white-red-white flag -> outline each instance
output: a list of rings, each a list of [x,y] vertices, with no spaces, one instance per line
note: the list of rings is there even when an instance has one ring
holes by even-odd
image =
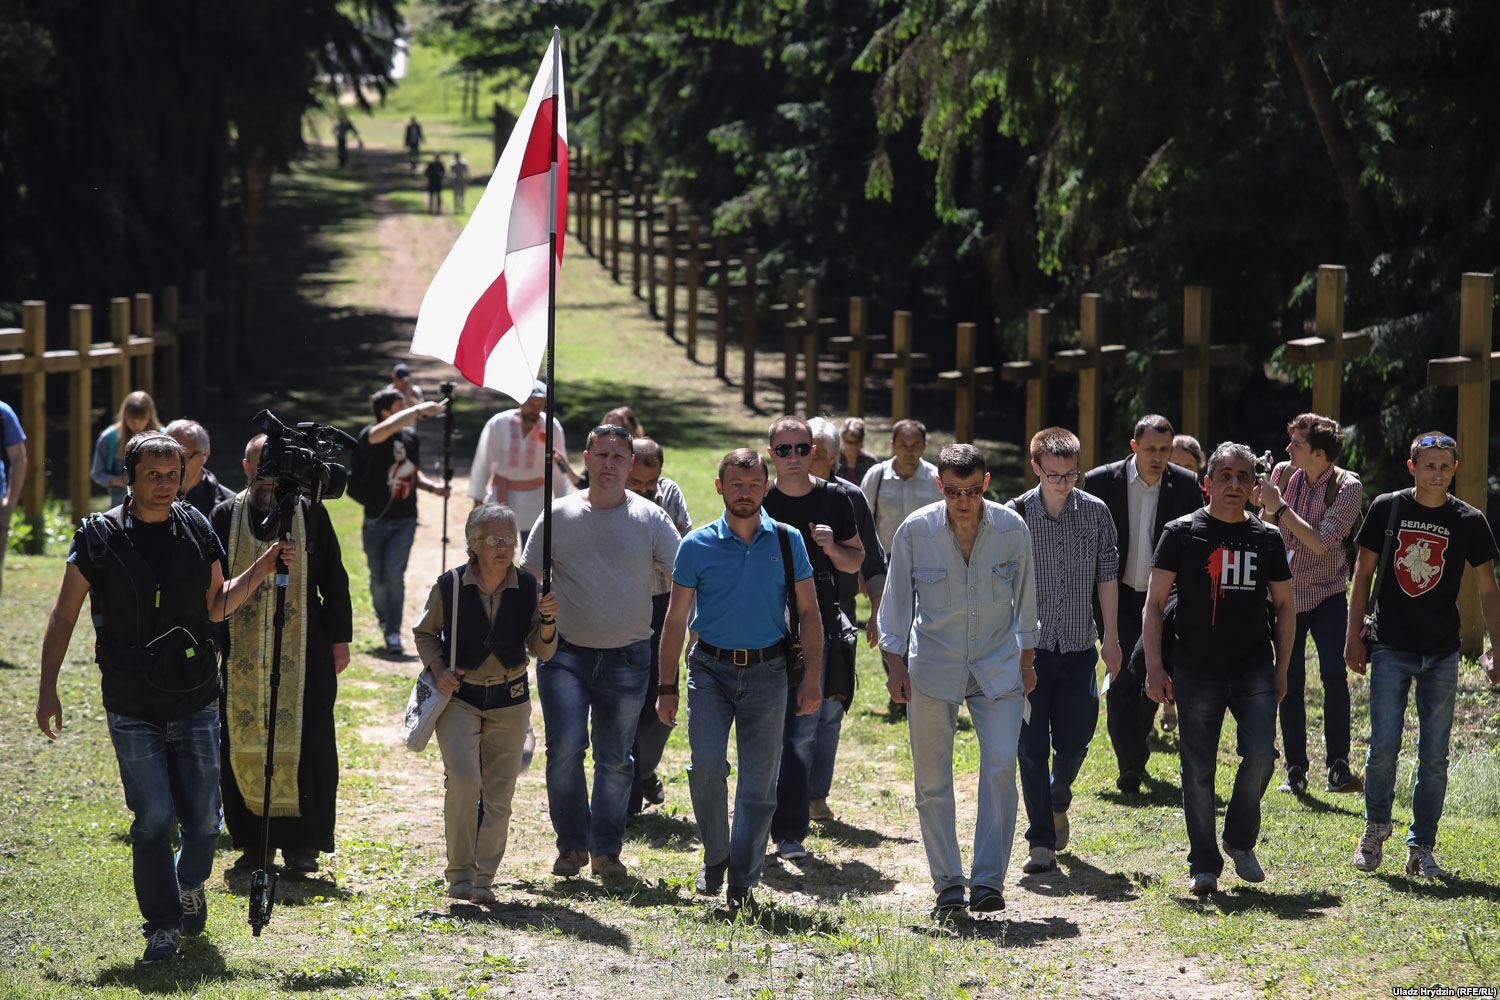
[[[549,299],[549,237],[555,218],[556,254],[550,265],[560,270],[566,224],[567,160],[566,127],[559,39],[555,32],[525,105],[480,201],[428,288],[419,311],[411,352],[449,361],[469,382],[502,392],[519,402],[529,398],[546,349]]]

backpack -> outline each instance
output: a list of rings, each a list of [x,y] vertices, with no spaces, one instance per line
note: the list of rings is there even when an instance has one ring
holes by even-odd
[[[1341,543],[1346,557],[1346,574],[1352,579],[1353,572],[1358,556],[1356,538],[1368,507],[1362,495],[1360,509]],[[1358,477],[1348,470],[1335,465],[1324,487],[1324,499],[1325,511],[1332,506],[1345,483],[1352,479],[1358,483]],[[1273,470],[1272,480],[1283,493],[1283,501],[1287,502],[1285,491],[1291,477],[1291,464],[1287,463],[1280,467],[1287,470],[1283,481],[1278,481]]]

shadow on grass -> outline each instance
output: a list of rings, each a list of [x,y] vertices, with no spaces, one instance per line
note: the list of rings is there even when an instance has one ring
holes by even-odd
[[[762,879],[765,884],[785,892],[801,892],[823,899],[837,899],[847,896],[881,894],[892,890],[897,882],[866,863],[855,860],[833,862],[811,856],[796,863],[767,864],[763,871]]]
[[[1301,793],[1296,795],[1299,804],[1313,812],[1328,814],[1338,814],[1350,816],[1363,816],[1363,810],[1343,806],[1333,802],[1327,801],[1307,793]]]
[[[1144,780],[1140,791],[1133,793],[1123,792],[1115,788],[1102,789],[1098,794],[1099,798],[1112,804],[1129,807],[1151,806],[1160,807],[1182,806],[1181,790],[1178,785],[1148,776]],[[1216,808],[1221,804],[1216,795]]]
[[[0,658],[0,670],[12,670],[21,669],[22,665],[5,658]]]
[[[1019,881],[1020,886],[1031,894],[1052,897],[1087,896],[1102,902],[1131,902],[1139,898],[1129,877],[1125,873],[1107,872],[1071,854],[1058,856],[1058,868],[1033,875],[1023,875]]]
[[[750,910],[733,911],[721,901],[709,914],[710,919],[725,923],[739,922],[758,927],[769,934],[782,937],[821,934],[831,934],[840,929],[841,921],[827,914],[804,911],[779,902],[762,903]]]
[[[691,901],[682,895],[674,885],[664,881],[650,882],[630,876],[617,882],[604,884],[582,877],[559,879],[552,883],[517,882],[517,887],[542,898],[581,901],[609,901],[637,907],[690,905]]]
[[[626,933],[572,907],[550,903],[534,903],[502,902],[491,906],[454,905],[447,913],[429,912],[421,915],[479,925],[495,925],[523,931],[554,932],[583,941],[629,952],[631,948],[631,939]]]
[[[902,844],[916,843],[914,838],[890,835],[880,831],[856,826],[841,820],[832,820],[816,821],[819,832],[825,837],[841,846],[861,848],[875,848],[887,843]]]
[[[1387,884],[1390,889],[1396,892],[1438,899],[1484,898],[1500,904],[1500,884],[1467,879],[1450,875],[1440,880],[1417,879],[1406,875],[1378,872],[1374,875]]]
[[[298,906],[329,900],[348,900],[356,897],[356,893],[342,887],[327,878],[299,874],[282,871],[278,876],[275,887],[275,905]],[[224,881],[226,891],[237,897],[248,897],[253,870],[231,868],[225,870]]]
[[[626,825],[624,839],[628,842],[644,842],[658,849],[686,850],[694,846],[697,835],[697,826],[685,817],[648,810],[629,818]]]
[[[241,978],[241,974],[230,970],[222,954],[212,941],[204,937],[183,938],[178,958],[166,962],[143,965],[136,962],[119,962],[101,969],[91,982],[93,988],[123,987],[146,994],[194,994],[206,984]],[[48,978],[58,982],[73,982],[49,971]]]
[[[965,913],[942,918],[935,918],[927,925],[912,925],[910,929],[916,934],[937,938],[967,940],[986,940],[1002,947],[1036,947],[1055,941],[1080,937],[1080,929],[1076,923],[1063,917],[1049,917],[1038,920],[1010,920],[1003,918],[974,918]]]
[[[1312,890],[1301,892],[1275,893],[1248,886],[1240,886],[1233,890],[1216,892],[1202,900],[1178,897],[1174,900],[1181,909],[1192,911],[1215,910],[1226,915],[1250,912],[1266,913],[1281,920],[1312,920],[1325,916],[1324,911],[1341,906],[1344,900],[1341,895],[1319,890]]]

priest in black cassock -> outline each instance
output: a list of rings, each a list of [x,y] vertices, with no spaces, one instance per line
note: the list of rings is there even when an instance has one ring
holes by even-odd
[[[281,851],[285,871],[307,873],[318,871],[320,852],[333,852],[338,761],[334,724],[337,676],[348,664],[352,624],[350,592],[337,537],[325,508],[299,503],[291,530],[300,555],[292,567],[286,596],[270,813],[270,847]],[[233,867],[244,870],[259,869],[269,693],[276,590],[270,577],[229,619],[222,707],[221,771],[224,817],[235,848],[243,853]],[[250,488],[216,507],[210,520],[225,549],[225,572],[229,572],[275,532],[275,525],[262,525],[275,502],[274,482],[255,478],[266,436],[258,435],[248,443],[243,463]]]

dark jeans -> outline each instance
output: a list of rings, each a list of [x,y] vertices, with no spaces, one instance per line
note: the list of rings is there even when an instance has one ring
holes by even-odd
[[[1370,705],[1371,729],[1366,768],[1366,821],[1391,823],[1397,760],[1402,744],[1405,710],[1414,687],[1418,723],[1418,760],[1412,796],[1412,819],[1406,839],[1408,846],[1434,846],[1446,794],[1450,740],[1456,695],[1459,654],[1424,655],[1376,645],[1370,650]]]
[[[1155,719],[1157,704],[1146,697],[1144,667],[1132,670],[1131,657],[1142,631],[1142,613],[1146,595],[1121,584],[1118,588],[1118,630],[1125,664],[1111,683],[1105,697],[1107,708],[1107,729],[1120,774],[1132,773],[1144,776],[1150,754],[1148,741]]]
[[[801,842],[806,839],[810,828],[810,793],[817,747],[823,715],[821,704],[819,710],[804,716],[797,715],[796,689],[788,687],[785,714],[785,728],[776,793],[776,807],[771,826],[771,838],[778,843],[789,841]],[[829,644],[825,641],[820,677],[826,680]]]
[[[1190,874],[1208,873],[1217,876],[1224,868],[1215,833],[1215,777],[1221,731],[1226,709],[1237,723],[1237,752],[1241,758],[1225,814],[1223,842],[1240,851],[1256,847],[1260,828],[1260,803],[1274,770],[1276,703],[1273,661],[1268,648],[1234,672],[1216,673],[1177,669],[1173,681],[1179,718],[1183,805],[1190,846],[1188,859]]]
[[[220,828],[219,711],[216,703],[174,722],[158,723],[109,712],[108,727],[118,761],[127,806],[135,816],[130,829],[134,887],[147,936],[159,929],[180,929],[182,918],[178,887],[201,885],[210,873]],[[181,848],[174,854],[172,844],[174,832],[180,836]]]
[[[1299,767],[1304,773],[1309,769],[1305,710],[1306,638],[1311,633],[1317,651],[1319,672],[1324,690],[1324,718],[1325,764],[1331,766],[1334,761],[1348,762],[1350,751],[1350,699],[1343,655],[1343,645],[1347,616],[1347,604],[1344,594],[1332,595],[1309,611],[1296,615],[1296,632],[1288,674],[1288,691],[1279,708],[1285,761],[1288,770]]]
[[[416,518],[373,519],[365,520],[362,531],[363,546],[367,559],[372,603],[384,638],[401,632],[404,603],[404,577],[417,526]]]
[[[661,722],[656,710],[657,692],[659,681],[659,652],[661,628],[664,624],[670,593],[653,595],[653,607],[650,668],[645,684],[645,693],[633,749],[634,769],[629,811],[630,816],[641,812],[644,800],[643,783],[647,777],[654,777],[672,730]]]
[[[1097,651],[1092,648],[1083,651],[1063,653],[1038,650],[1035,657],[1037,684],[1029,696],[1030,720],[1022,725],[1018,751],[1021,789],[1029,823],[1025,836],[1029,845],[1054,849],[1057,841],[1052,813],[1068,811],[1072,797],[1072,785],[1081,768],[1096,728],[1099,704],[1096,673]]]

